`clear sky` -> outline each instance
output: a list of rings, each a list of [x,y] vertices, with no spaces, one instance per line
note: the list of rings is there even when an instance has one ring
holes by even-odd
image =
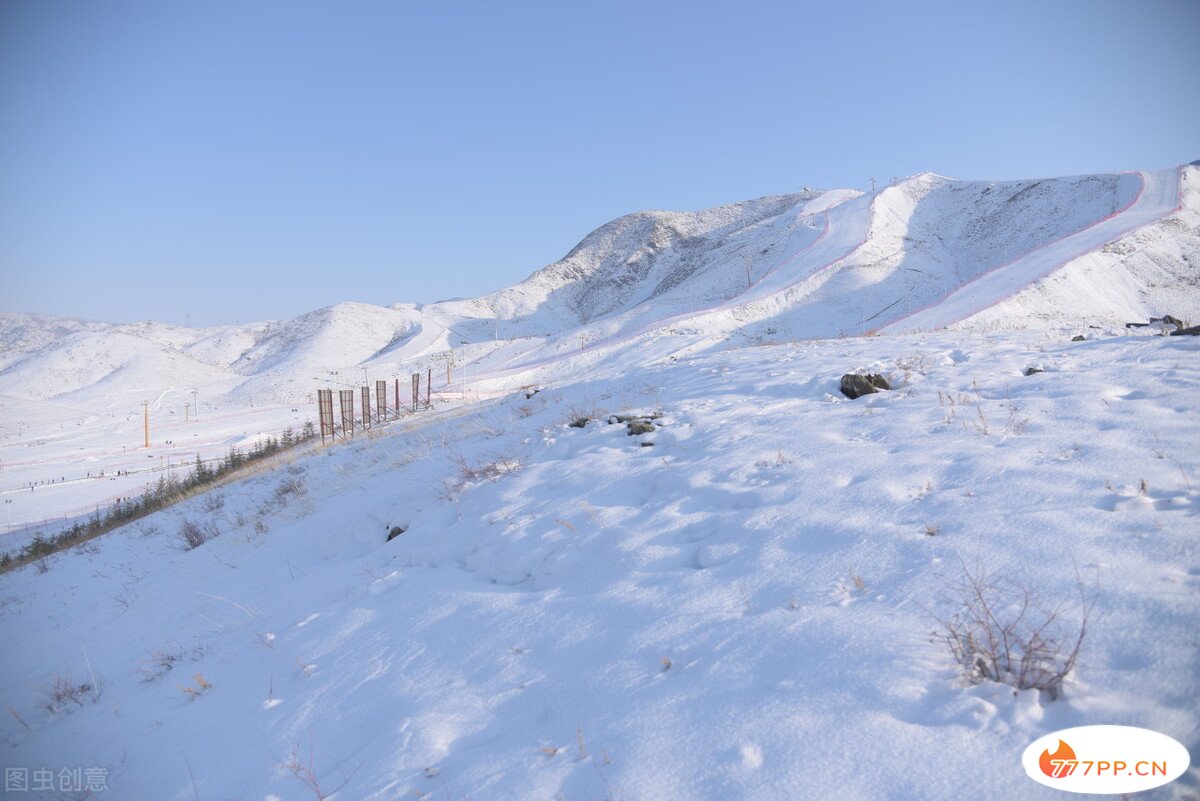
[[[984,2],[531,2],[223,0],[5,0],[0,3],[0,311],[29,311],[120,321],[152,318],[194,325],[286,317],[346,299],[384,304],[477,295],[515,282],[565,254],[582,236],[615,216],[645,208],[693,209],[801,188],[868,187],[872,174],[882,179],[929,170],[964,178],[1017,178],[1170,166],[1200,158],[1200,3],[1195,0]]]

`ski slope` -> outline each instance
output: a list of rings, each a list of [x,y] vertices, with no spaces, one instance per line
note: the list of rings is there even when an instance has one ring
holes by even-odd
[[[1011,296],[1073,260],[1180,210],[1182,203],[1183,168],[1136,173],[1137,189],[1133,198],[1119,210],[1082,230],[1048,243],[1021,257],[991,270],[959,287],[942,299],[879,328],[879,332],[894,333],[905,331],[934,330],[958,323]]]

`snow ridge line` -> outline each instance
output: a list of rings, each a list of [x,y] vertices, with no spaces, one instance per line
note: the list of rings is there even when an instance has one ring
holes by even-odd
[[[615,332],[607,337],[588,344],[592,348],[621,344],[657,329],[683,321],[734,309],[781,294],[841,263],[866,244],[870,237],[870,221],[874,218],[876,201],[879,197],[880,189],[871,198],[867,215],[867,224],[863,226],[861,239],[835,258],[822,264],[781,287],[767,291],[760,296],[746,298],[753,290],[704,309],[691,310],[650,322],[629,332]],[[825,220],[822,232],[818,237],[784,260],[772,270],[771,274],[790,264],[825,240],[831,229],[831,212],[839,206],[845,206],[860,199],[862,194],[825,211]],[[511,367],[480,374],[478,378],[482,380],[507,376],[550,364],[575,354],[565,354],[541,358]],[[580,329],[575,329],[568,336],[577,336]]]
[[[1035,256],[1064,241],[1083,234],[1130,211],[1142,198],[1147,188],[1147,177],[1144,171],[1122,173],[1136,175],[1140,182],[1139,189],[1132,200],[1119,209],[1083,228],[1063,235],[1007,262],[987,270],[918,309],[869,331],[867,335],[884,333],[905,321],[946,303],[975,284],[984,280],[1015,264]],[[1177,183],[1176,202],[1175,207],[1128,229],[1117,233],[1100,245],[1092,247],[1056,263],[1010,292],[995,300],[974,308],[969,312],[934,327],[940,330],[961,322],[995,305],[1007,301],[1031,285],[1068,264],[1092,252],[1114,240],[1146,226],[1156,223],[1182,209],[1183,194],[1182,167],[1174,169]]]

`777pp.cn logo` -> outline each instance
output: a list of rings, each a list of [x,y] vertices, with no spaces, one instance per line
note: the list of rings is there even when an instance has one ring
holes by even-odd
[[[1027,775],[1038,783],[1070,792],[1110,794],[1120,794],[1149,789],[1171,782],[1187,769],[1190,759],[1187,749],[1171,738],[1155,731],[1127,726],[1083,726],[1052,733],[1037,740],[1026,749],[1022,759]]]

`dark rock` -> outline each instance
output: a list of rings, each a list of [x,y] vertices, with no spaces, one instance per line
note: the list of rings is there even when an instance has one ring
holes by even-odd
[[[652,447],[654,443],[652,442],[642,442],[641,441],[640,446],[644,448]]]
[[[656,411],[648,415],[610,415],[607,419],[607,423],[612,424],[620,423],[623,424],[628,424],[632,422],[639,421],[656,420],[662,417],[662,411]]]
[[[1079,342],[1086,341],[1086,338],[1082,335],[1077,335],[1071,338],[1071,342]]]
[[[1196,336],[1200,335],[1200,325],[1184,328],[1180,328],[1170,334],[1171,336],[1186,335]]]
[[[1185,330],[1185,325],[1181,320],[1171,315],[1164,315],[1163,317],[1157,318],[1150,318],[1149,323],[1126,323],[1125,328],[1137,328],[1158,325],[1162,327],[1170,326],[1174,326],[1176,331]]]
[[[535,388],[526,392],[525,396],[527,400],[532,398],[532,397],[540,392],[540,388]]]
[[[627,422],[627,431],[630,436],[650,433],[655,430],[655,425],[647,419],[636,419]]]
[[[1043,368],[1030,366],[1026,368],[1023,374],[1026,376],[1030,376],[1034,374],[1044,372]]]
[[[573,421],[568,424],[569,427],[580,428],[584,428],[588,422],[592,419],[588,417],[580,417]]]
[[[395,526],[390,529],[387,539],[388,542],[406,532],[406,528],[399,526]]]
[[[844,374],[841,380],[840,389],[843,394],[852,399],[868,394],[872,394],[880,390],[891,390],[890,385],[883,376],[876,374],[861,375],[855,374]]]

